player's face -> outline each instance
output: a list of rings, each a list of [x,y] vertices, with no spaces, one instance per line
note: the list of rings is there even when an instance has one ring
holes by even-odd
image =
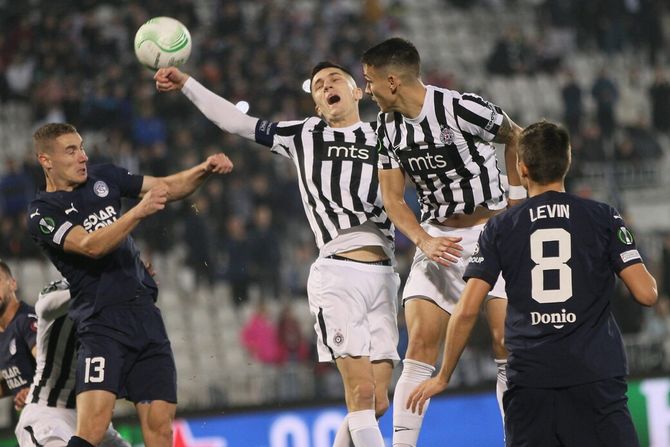
[[[369,95],[378,105],[382,112],[390,112],[393,101],[393,94],[386,76],[384,76],[384,71],[363,63],[363,71],[366,84],[365,89],[365,93]]]
[[[4,270],[0,269],[0,315],[4,314],[4,312],[9,302],[14,299],[17,287],[15,279],[6,273]]]
[[[311,89],[311,93],[316,106],[316,110],[319,115],[323,117],[325,121],[329,123],[346,120],[350,118],[358,117],[358,102],[362,97],[362,93],[361,89],[357,87],[353,79],[348,74],[337,68],[333,67],[328,67],[316,73],[312,80]]]
[[[50,175],[57,186],[68,188],[75,187],[83,183],[87,180],[87,165],[88,158],[84,150],[82,138],[78,133],[71,133],[59,136],[53,141],[51,153],[46,154]]]

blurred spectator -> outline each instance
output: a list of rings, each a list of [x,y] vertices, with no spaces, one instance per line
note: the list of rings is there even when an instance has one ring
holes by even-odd
[[[309,345],[302,332],[300,325],[293,312],[293,306],[289,303],[285,303],[282,308],[278,320],[278,342],[280,347],[282,360],[290,362],[300,362],[310,359],[310,354]]]
[[[261,295],[266,299],[270,298],[275,299],[279,298],[281,294],[280,275],[281,255],[279,242],[280,236],[273,223],[273,213],[269,206],[265,205],[260,205],[254,210],[253,227],[249,235],[250,245],[251,270],[252,280],[260,285],[261,289]]]
[[[282,362],[282,352],[279,343],[277,329],[268,313],[265,303],[261,300],[255,307],[249,319],[243,326],[240,337],[243,345],[254,359],[262,363],[269,364],[277,364]]]
[[[531,49],[521,31],[518,27],[513,26],[506,29],[494,46],[493,50],[488,59],[487,66],[489,73],[507,76],[518,74],[528,74],[534,71],[534,56]]]
[[[196,278],[196,286],[206,285],[212,287],[218,270],[211,252],[213,245],[214,236],[209,226],[207,217],[210,213],[210,203],[207,197],[202,194],[198,194],[190,207],[187,211],[184,221],[184,229],[183,240],[186,245],[186,258],[185,263],[194,270]]]
[[[250,280],[250,267],[251,261],[250,250],[251,246],[247,235],[246,224],[240,217],[232,216],[227,220],[226,229],[221,250],[225,260],[225,266],[223,270],[223,278],[227,280],[231,286],[234,304],[238,306],[248,300]]]
[[[28,204],[34,196],[35,192],[35,188],[29,175],[19,167],[13,158],[6,158],[5,163],[5,172],[4,176],[0,177],[0,215],[11,216],[16,216],[20,213],[25,213]]]
[[[583,115],[582,91],[574,76],[574,72],[571,70],[567,70],[566,73],[567,79],[561,91],[563,101],[564,121],[571,135],[576,135],[580,132]]]
[[[651,102],[651,110],[652,122],[654,129],[662,132],[666,132],[670,131],[670,83],[663,69],[659,67],[655,72],[654,81],[649,90],[649,98]]]
[[[592,94],[596,103],[597,121],[602,133],[606,137],[611,137],[616,125],[615,109],[619,94],[618,89],[615,83],[609,75],[607,69],[603,67],[600,71],[592,86]]]

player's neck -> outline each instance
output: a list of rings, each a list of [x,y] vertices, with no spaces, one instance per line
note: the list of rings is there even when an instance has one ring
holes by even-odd
[[[561,192],[565,192],[564,181],[560,181],[542,185],[533,182],[529,182],[528,187],[528,193],[529,197],[533,197],[544,193],[550,191]]]
[[[352,126],[360,122],[360,116],[357,110],[356,113],[350,113],[340,117],[333,117],[327,121],[328,125],[332,128],[344,128]]]
[[[45,188],[46,192],[65,191],[70,192],[74,190],[75,186],[67,183],[62,183],[58,181],[51,177],[47,176],[46,179],[46,186]]]
[[[427,89],[423,83],[418,79],[416,82],[410,85],[405,85],[405,90],[403,94],[399,96],[395,107],[393,107],[394,111],[400,112],[405,117],[411,119],[417,118],[421,113],[424,103]]]

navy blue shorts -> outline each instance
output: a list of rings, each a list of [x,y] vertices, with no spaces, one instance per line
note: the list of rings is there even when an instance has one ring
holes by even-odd
[[[627,386],[624,378],[611,378],[587,384],[563,388],[549,389],[526,388],[512,385],[503,395],[503,404],[505,416],[506,447],[513,447],[602,447],[639,447],[639,443],[627,404]]]
[[[90,390],[105,390],[136,403],[144,401],[162,400],[172,403],[177,403],[176,388],[176,367],[171,347],[160,311],[152,302],[139,305],[128,305],[104,308],[88,320],[78,335],[80,344],[77,361],[77,393]]]

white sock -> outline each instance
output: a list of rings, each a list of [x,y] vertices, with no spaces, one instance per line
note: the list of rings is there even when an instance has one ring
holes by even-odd
[[[350,433],[355,447],[385,447],[385,445],[375,415],[375,411],[373,409],[350,412],[347,417]]]
[[[336,434],[333,445],[332,447],[351,447],[352,443],[351,442],[351,437],[349,429],[348,414],[343,420]]]
[[[408,397],[417,386],[430,378],[435,370],[433,366],[419,361],[408,359],[403,360],[403,370],[395,389],[393,400],[393,447],[416,447],[423,418],[426,413],[430,400],[426,401],[421,415],[413,413],[406,406]]]
[[[497,374],[496,393],[499,409],[502,419],[504,427],[504,419],[503,396],[504,392],[508,389],[507,380],[507,376],[506,371],[507,363],[507,359],[494,359],[497,366]]]

